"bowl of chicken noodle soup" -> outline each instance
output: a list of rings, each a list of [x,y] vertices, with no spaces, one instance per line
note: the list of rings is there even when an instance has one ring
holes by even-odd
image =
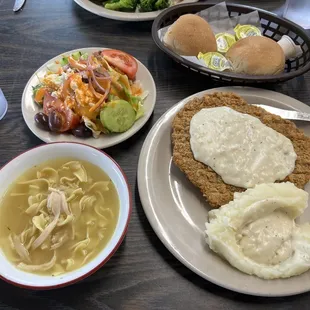
[[[125,175],[116,162],[103,152],[87,145],[67,142],[46,144],[30,150],[18,156],[3,167],[0,171],[0,277],[13,284],[33,289],[47,289],[56,288],[71,284],[88,276],[101,267],[114,253],[124,238],[128,225],[131,209],[131,194]]]

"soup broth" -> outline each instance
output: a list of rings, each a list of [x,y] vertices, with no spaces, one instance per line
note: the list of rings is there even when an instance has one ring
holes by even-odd
[[[98,167],[88,162],[69,158],[63,158],[49,161],[33,167],[27,171],[11,184],[0,202],[0,246],[6,257],[18,268],[25,271],[43,275],[49,275],[56,276],[79,268],[93,259],[107,244],[115,230],[119,215],[119,201],[116,188],[105,172]]]

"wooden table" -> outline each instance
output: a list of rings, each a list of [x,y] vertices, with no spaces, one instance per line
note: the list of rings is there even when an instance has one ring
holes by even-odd
[[[251,297],[228,291],[204,280],[185,267],[174,258],[159,240],[148,223],[140,202],[136,180],[136,171],[140,149],[148,132],[157,119],[169,108],[183,98],[202,90],[218,86],[203,76],[187,71],[176,64],[155,47],[151,35],[151,22],[133,23],[119,22],[98,17],[82,9],[70,0],[28,0],[23,11],[18,14],[12,12],[13,0],[0,0],[0,85],[9,103],[8,113],[0,123],[0,165],[4,164],[15,156],[26,150],[43,143],[29,131],[23,120],[21,109],[21,97],[25,84],[35,70],[52,57],[66,51],[82,47],[101,46],[122,49],[132,54],[148,67],[153,76],[157,86],[157,101],[154,114],[142,130],[126,142],[106,150],[121,166],[127,175],[133,192],[134,203],[132,216],[127,237],[113,258],[99,271],[81,283],[59,290],[40,292],[24,290],[0,281],[0,307],[7,309],[116,309],[238,309],[274,309],[309,309],[310,294],[274,299]],[[269,88],[293,97],[310,105],[310,72],[302,77]],[[244,1],[237,1],[268,9],[279,8],[284,1]]]

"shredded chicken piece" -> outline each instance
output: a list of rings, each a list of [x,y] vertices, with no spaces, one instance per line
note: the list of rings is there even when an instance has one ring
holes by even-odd
[[[58,190],[50,187],[49,189],[51,192],[55,192],[59,194],[61,197],[61,211],[65,212],[68,215],[72,214],[71,213],[69,209],[66,197],[63,191]]]
[[[35,235],[34,237],[33,235],[26,246],[26,249],[29,250],[32,244],[35,239]]]
[[[28,250],[27,250],[21,242],[18,236],[14,235],[13,235],[12,239],[14,247],[14,248],[21,259],[27,262],[31,262],[31,261]]]
[[[54,216],[54,218],[52,222],[47,226],[37,239],[33,242],[32,247],[33,250],[39,247],[46,239],[51,233],[56,226],[60,215],[61,207],[61,197],[59,193],[53,192],[48,196],[47,202],[47,206],[52,212]]]

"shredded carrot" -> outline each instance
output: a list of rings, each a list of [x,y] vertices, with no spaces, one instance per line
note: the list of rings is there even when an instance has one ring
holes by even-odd
[[[84,70],[86,69],[86,65],[82,64],[81,64],[75,60],[70,56],[68,57],[68,61],[71,67],[74,68],[78,69],[79,70]]]
[[[105,79],[107,80],[100,80],[98,79],[97,81],[99,85],[105,89],[109,89],[111,84],[111,80]]]
[[[45,94],[46,88],[44,87],[42,87],[38,89],[34,98],[35,102],[39,103],[41,104],[43,100]]]
[[[90,112],[92,112],[99,108],[104,102],[104,101],[107,97],[109,92],[108,91],[104,94],[106,95],[102,95],[102,98],[98,100],[98,101],[94,106],[89,109]]]
[[[132,94],[135,96],[140,96],[143,92],[140,85],[135,83],[136,84],[132,84],[131,87]]]
[[[88,83],[90,91],[92,92],[97,99],[100,99],[102,95],[96,91],[93,87],[92,83],[90,82]]]
[[[73,74],[70,76],[64,81],[61,95],[62,99],[65,100],[65,99],[69,94],[69,92],[70,84],[72,80],[76,74]]]

